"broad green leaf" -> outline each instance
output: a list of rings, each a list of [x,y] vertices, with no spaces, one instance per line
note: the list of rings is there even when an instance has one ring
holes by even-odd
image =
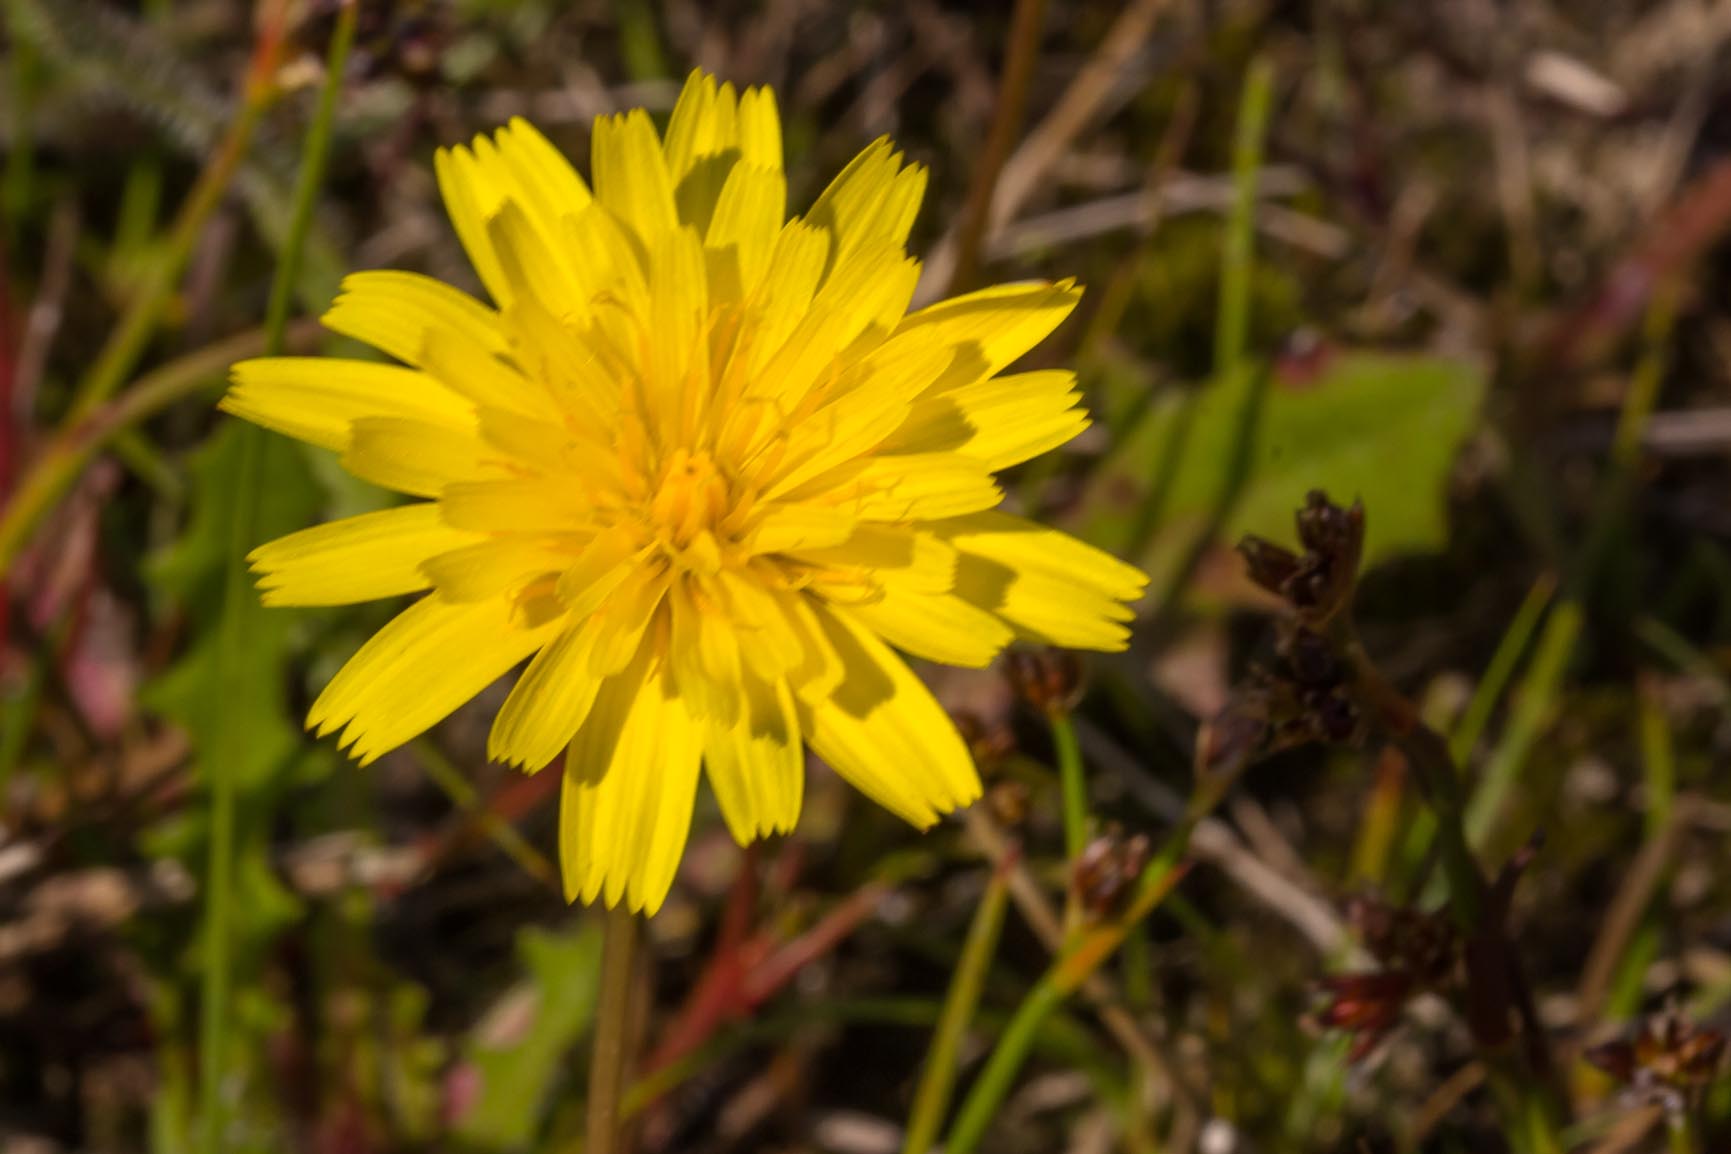
[[[1435,550],[1444,542],[1447,480],[1456,453],[1473,427],[1486,384],[1483,368],[1471,362],[1421,355],[1339,351],[1316,380],[1302,384],[1270,383],[1255,430],[1248,477],[1220,532],[1225,543],[1251,532],[1284,542],[1292,537],[1292,516],[1310,489],[1323,489],[1339,502],[1363,498],[1367,511],[1366,564],[1396,555]],[[1149,409],[1097,472],[1086,497],[1080,533],[1093,542],[1141,561],[1158,574],[1171,566],[1205,526],[1231,457],[1238,418],[1234,391],[1215,382],[1193,396],[1166,396]],[[1163,491],[1155,517],[1144,516],[1143,503]],[[1150,540],[1134,541],[1137,524],[1154,526]]]
[[[279,880],[271,860],[272,830],[283,822],[283,799],[317,767],[330,765],[331,754],[308,741],[290,708],[288,670],[296,628],[293,614],[263,608],[252,595],[226,605],[226,575],[242,562],[233,540],[244,435],[258,438],[256,532],[261,541],[309,524],[320,503],[320,492],[297,445],[224,420],[191,460],[191,515],[184,534],[145,570],[155,595],[185,614],[187,640],[181,657],[141,692],[143,704],[181,727],[192,741],[194,772],[207,790],[214,770],[231,776],[237,799],[230,932],[234,959],[234,1032],[229,1051],[235,1085],[246,1088],[239,1116],[251,1127],[277,1126],[274,1110],[260,1093],[256,1065],[281,1010],[256,976],[275,937],[302,915],[301,901]],[[143,838],[147,852],[179,860],[203,877],[210,811],[201,805],[162,822]],[[179,979],[185,986],[170,1002],[182,1012],[193,1003],[206,925],[201,920],[195,932],[179,942]],[[224,668],[218,654],[225,612],[243,614],[246,660]],[[225,743],[231,752],[220,767],[206,760]],[[165,1115],[156,1124],[169,1129],[185,1123]],[[190,1028],[190,1019],[169,1025]]]
[[[532,1006],[509,1005],[507,1011],[512,1020],[526,1019],[521,1035],[507,1045],[475,1042],[469,1055],[480,1079],[477,1098],[456,1124],[457,1135],[486,1149],[504,1151],[524,1148],[538,1131],[555,1081],[568,1061],[571,1049],[590,1027],[597,999],[602,941],[598,927],[587,923],[576,931],[561,933],[526,928],[519,937],[519,952],[529,972],[529,981],[521,996],[532,1000]]]

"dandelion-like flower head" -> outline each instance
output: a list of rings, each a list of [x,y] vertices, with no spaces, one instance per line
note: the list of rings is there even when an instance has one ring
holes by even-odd
[[[701,768],[731,831],[742,842],[795,825],[808,746],[867,795],[921,828],[979,796],[978,776],[948,717],[895,650],[942,663],[983,667],[1014,637],[1102,650],[1122,647],[1142,574],[1079,541],[1002,512],[994,472],[1064,443],[1087,425],[1068,371],[1001,373],[1069,314],[1080,293],[1070,282],[1002,285],[908,313],[919,266],[904,250],[926,176],[881,140],[853,160],[803,216],[787,219],[779,119],[768,89],[736,90],[698,72],[687,83],[662,139],[645,111],[598,119],[593,133],[592,188],[523,120],[437,156],[437,178],[453,222],[494,307],[420,274],[371,271],[350,276],[323,323],[402,362],[283,357],[239,363],[223,407],[249,420],[336,452],[355,477],[422,500],[293,533],[250,555],[267,603],[324,606],[423,592],[364,645],[325,687],[308,719],[366,763],[422,732],[528,658],[491,728],[489,755],[536,771],[566,753],[560,835],[570,896],[654,911],[668,892],[687,836]]]

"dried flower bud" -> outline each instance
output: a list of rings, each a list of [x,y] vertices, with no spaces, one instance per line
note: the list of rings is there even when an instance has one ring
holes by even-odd
[[[1224,709],[1212,719],[1204,723],[1197,737],[1195,768],[1199,783],[1206,782],[1221,788],[1237,777],[1252,760],[1268,751],[1272,732],[1268,695],[1258,687],[1252,686],[1235,692]]]
[[[1452,922],[1440,911],[1428,912],[1390,906],[1372,898],[1356,898],[1347,904],[1347,918],[1382,967],[1374,972],[1324,978],[1319,985],[1332,999],[1316,1018],[1322,1026],[1356,1034],[1349,1060],[1356,1062],[1366,1057],[1393,1028],[1408,1000],[1422,992],[1443,989],[1457,980],[1464,948]]]
[[[990,722],[972,711],[958,710],[951,713],[951,719],[982,774],[988,773],[1003,763],[1016,749],[1015,737],[1007,726]]]
[[[1726,1036],[1715,1030],[1697,1027],[1673,1010],[1646,1020],[1633,1040],[1619,1040],[1587,1048],[1585,1058],[1626,1086],[1638,1100],[1680,1112],[1717,1077],[1726,1049]]]
[[[1032,792],[1026,783],[1009,778],[992,782],[986,790],[985,799],[987,807],[1000,824],[1013,828],[1025,824],[1031,811]]]
[[[1245,560],[1251,580],[1260,587],[1283,598],[1287,596],[1287,585],[1300,571],[1301,561],[1297,554],[1256,535],[1247,535],[1239,543],[1238,550]]]
[[[1329,995],[1329,1001],[1315,1016],[1316,1022],[1324,1028],[1344,1031],[1355,1036],[1348,1061],[1356,1063],[1368,1056],[1396,1025],[1407,1001],[1417,990],[1411,975],[1395,971],[1333,976],[1320,979],[1317,984],[1320,990]]]
[[[1442,911],[1423,911],[1391,906],[1372,898],[1355,898],[1347,904],[1347,918],[1368,950],[1386,969],[1407,972],[1425,988],[1438,988],[1454,976],[1461,957],[1461,941],[1453,921]]]
[[[1286,600],[1303,621],[1314,625],[1328,621],[1349,603],[1356,584],[1364,533],[1364,516],[1361,503],[1344,509],[1331,503],[1323,492],[1311,491],[1304,507],[1296,513],[1297,533],[1304,550],[1301,556],[1258,537],[1246,537],[1239,546],[1245,558],[1253,581]]]
[[[1036,649],[1014,649],[1004,656],[1005,673],[1013,689],[1022,700],[1034,708],[1048,714],[1069,712],[1081,698],[1082,670],[1078,657],[1067,651],[1049,647]]]
[[[1148,838],[1141,834],[1125,837],[1119,829],[1110,829],[1089,843],[1072,866],[1073,887],[1083,909],[1094,918],[1105,919],[1117,915],[1125,898],[1148,863],[1152,847]]]

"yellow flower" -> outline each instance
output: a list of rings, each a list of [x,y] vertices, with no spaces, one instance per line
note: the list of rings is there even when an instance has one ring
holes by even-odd
[[[561,809],[562,863],[570,897],[655,911],[668,891],[688,834],[701,764],[732,834],[742,842],[794,826],[802,799],[803,742],[868,796],[920,828],[979,797],[978,776],[949,718],[895,650],[955,666],[985,666],[1014,637],[1096,650],[1122,648],[1143,575],[1090,545],[1002,512],[993,473],[1068,441],[1087,425],[1069,371],[1000,374],[1072,310],[1081,292],[1069,282],[1002,285],[907,313],[920,266],[904,249],[926,176],[881,139],[848,165],[804,216],[786,220],[779,118],[769,89],[734,90],[699,72],[688,81],[662,140],[644,110],[598,119],[593,132],[593,189],[524,121],[436,156],[442,198],[494,308],[422,275],[383,271],[353,274],[323,323],[405,363],[283,357],[238,363],[224,409],[336,453],[355,477],[424,500],[307,529],[261,547],[250,556],[267,604],[333,605],[428,591],[370,639],[326,686],[308,719],[366,763],[415,736],[531,656],[491,727],[489,755],[537,771],[568,749]]]

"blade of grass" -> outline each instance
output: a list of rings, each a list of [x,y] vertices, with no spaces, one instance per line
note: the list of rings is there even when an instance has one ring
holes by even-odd
[[[1064,925],[1066,935],[1072,934],[1079,923],[1081,913],[1074,878],[1074,870],[1087,847],[1088,815],[1087,785],[1081,751],[1074,723],[1066,709],[1060,707],[1050,711],[1049,718],[1061,785],[1067,874]]]
[[[16,10],[8,3],[7,8],[10,39],[10,72],[11,136],[0,191],[0,214],[4,220],[4,236],[8,249],[23,232],[24,220],[34,196],[34,106],[37,87],[38,59],[36,50],[27,38],[18,34]]]
[[[120,388],[145,352],[204,227],[228,191],[266,108],[273,102],[285,20],[278,4],[261,25],[244,81],[242,101],[221,142],[181,206],[159,258],[150,265],[120,321],[75,389],[72,403],[61,428],[75,428]],[[5,577],[36,524],[63,493],[71,475],[54,472],[36,487],[17,491],[0,514],[0,577]]]
[[[558,869],[550,860],[526,840],[511,823],[490,810],[464,775],[432,740],[424,736],[413,741],[413,748],[427,775],[468,818],[472,823],[529,876],[556,889],[560,886]]]
[[[985,895],[976,911],[931,1042],[913,1102],[902,1154],[927,1154],[935,1144],[951,1098],[962,1040],[974,1017],[1003,926],[1008,893],[1008,870],[994,870]]]
[[[1541,632],[1531,663],[1523,677],[1507,727],[1466,807],[1465,828],[1470,843],[1482,848],[1533,749],[1555,714],[1565,675],[1581,631],[1583,617],[1580,605],[1572,601],[1556,606]]]
[[[205,760],[211,807],[200,1031],[200,1148],[207,1154],[224,1151],[229,1100],[224,1087],[232,995],[232,910],[235,858],[237,783],[227,769],[250,736],[233,722],[225,725]],[[339,9],[326,64],[327,72],[303,147],[289,232],[277,263],[267,315],[265,350],[270,355],[284,346],[288,302],[325,169],[336,105],[354,36],[356,9],[351,1]],[[231,564],[223,590],[224,604],[217,651],[219,682],[228,680],[221,671],[238,669],[247,659],[247,610],[254,604],[250,578],[242,559],[255,543],[253,528],[262,494],[259,485],[262,430],[244,427],[236,496],[230,533]],[[130,369],[130,358],[142,349],[142,337],[137,346],[113,371],[113,386],[102,375],[91,378],[99,388],[83,395],[101,401]],[[257,120],[269,74],[254,77],[240,119]],[[229,174],[251,132],[250,124],[230,138],[237,141]],[[269,31],[261,39],[279,39],[282,13],[278,11]],[[154,328],[155,305],[146,324]]]
[[[1219,303],[1215,335],[1213,388],[1233,390],[1237,416],[1232,450],[1225,460],[1211,507],[1178,564],[1167,573],[1151,603],[1159,614],[1168,613],[1237,504],[1250,472],[1253,448],[1268,385],[1267,370],[1250,364],[1246,356],[1249,333],[1250,293],[1254,269],[1254,217],[1274,84],[1274,70],[1267,58],[1254,59],[1245,78],[1235,131],[1233,199],[1223,244]],[[1130,548],[1139,551],[1145,547],[1157,523],[1159,497],[1151,497],[1138,519]],[[1195,410],[1196,394],[1192,393],[1178,426],[1187,429]]]
[[[1515,672],[1556,590],[1557,582],[1554,574],[1544,573],[1534,582],[1498,644],[1473,695],[1449,739],[1450,753],[1458,764],[1466,764],[1486,729],[1490,718]]]
[[[1078,934],[1072,943],[1051,965],[1018,1008],[965,1099],[944,1146],[946,1154],[972,1154],[999,1111],[1045,1022],[1123,945],[1132,927],[1147,917],[1169,895],[1185,871],[1179,863],[1187,849],[1191,832],[1208,807],[1200,801],[1183,823],[1171,833],[1160,854],[1145,868],[1123,915]]]

